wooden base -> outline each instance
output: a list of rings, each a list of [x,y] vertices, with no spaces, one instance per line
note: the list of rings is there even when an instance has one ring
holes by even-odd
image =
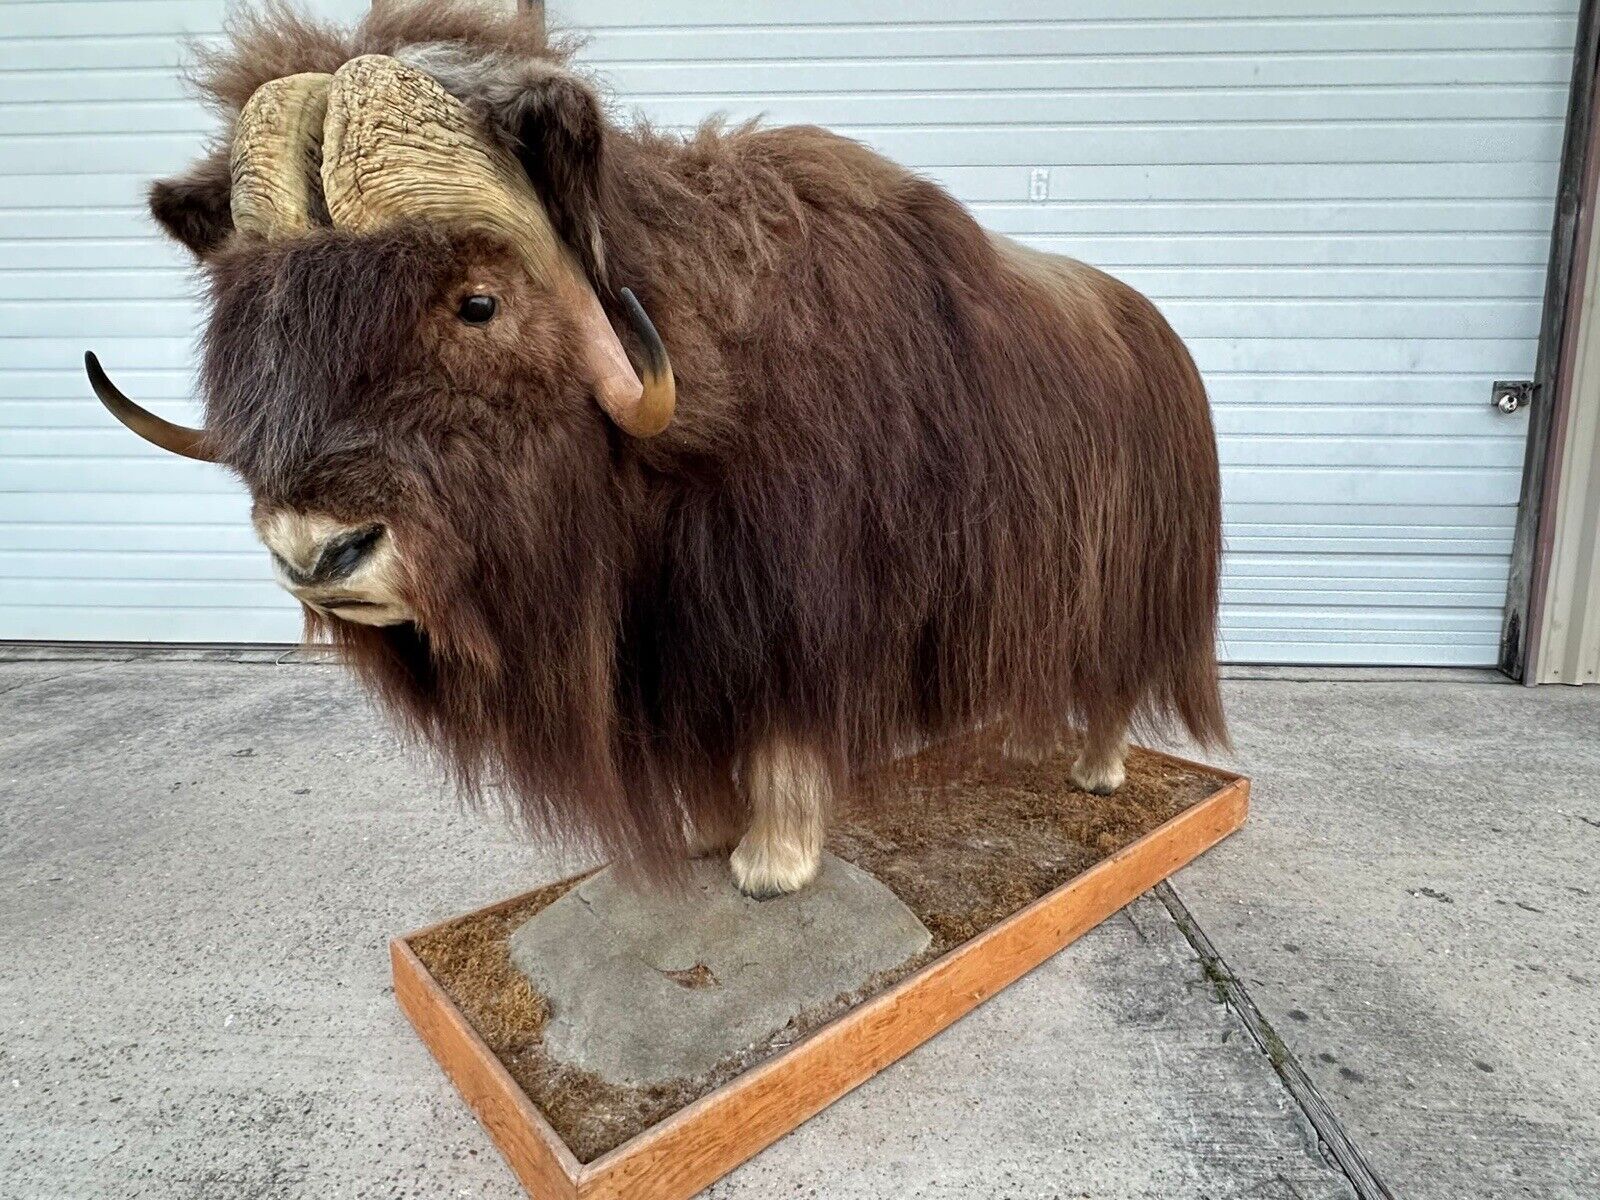
[[[1218,778],[1219,789],[1136,841],[888,989],[587,1165],[579,1162],[434,980],[408,944],[425,929],[390,943],[397,1001],[485,1127],[524,1186],[536,1200],[640,1200],[685,1200],[991,997],[1237,829],[1248,813],[1249,779],[1175,758]],[[491,912],[519,904],[520,895],[482,911]]]

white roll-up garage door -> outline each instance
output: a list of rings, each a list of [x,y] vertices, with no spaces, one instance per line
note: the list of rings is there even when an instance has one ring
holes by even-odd
[[[248,503],[236,483],[220,469],[156,452],[114,425],[86,389],[81,354],[95,348],[129,394],[171,419],[194,423],[193,368],[201,312],[187,254],[158,233],[143,204],[150,179],[180,170],[198,156],[216,124],[180,81],[184,39],[218,33],[228,8],[221,0],[6,0],[0,15],[0,503],[0,639],[295,642],[299,615],[274,583],[248,525]],[[309,10],[340,19],[364,13],[366,0],[314,0]]]
[[[663,125],[690,126],[711,112],[828,124],[948,184],[987,225],[1111,270],[1152,295],[1192,346],[1213,396],[1224,462],[1228,533],[1222,652],[1233,661],[1467,664],[1494,663],[1527,419],[1489,406],[1490,381],[1531,376],[1577,0],[949,0],[920,7],[887,0],[814,0],[806,5],[695,0],[645,7],[621,0],[565,0],[551,21],[592,32],[581,58],[619,97]],[[244,523],[246,504],[221,472],[146,452],[104,418],[79,381],[77,359],[86,344],[102,349],[130,390],[184,419],[197,316],[180,256],[157,240],[139,206],[144,180],[189,160],[209,125],[175,82],[176,33],[214,30],[220,5],[182,0],[8,3],[5,70],[0,70],[0,161],[9,194],[0,213],[0,590],[0,638],[292,641],[298,619],[273,588]]]

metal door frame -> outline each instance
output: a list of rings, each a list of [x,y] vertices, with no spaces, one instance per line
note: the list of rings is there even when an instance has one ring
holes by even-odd
[[[1517,681],[1531,682],[1545,595],[1556,497],[1559,491],[1560,431],[1573,401],[1573,363],[1590,233],[1594,221],[1600,163],[1600,96],[1596,75],[1600,67],[1600,0],[1581,0],[1543,308],[1521,488],[1502,629],[1499,670]]]

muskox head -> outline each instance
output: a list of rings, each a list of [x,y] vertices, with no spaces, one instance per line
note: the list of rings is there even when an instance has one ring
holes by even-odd
[[[463,103],[427,72],[389,55],[354,57],[335,72],[294,74],[259,86],[237,117],[226,178],[208,189],[203,175],[156,186],[152,203],[158,217],[199,255],[209,275],[212,310],[204,341],[205,428],[175,427],[126,399],[88,355],[90,382],[109,410],[140,436],[176,453],[224,464],[238,473],[253,494],[253,521],[281,584],[306,605],[314,628],[344,624],[450,630],[461,653],[491,655],[498,641],[463,599],[478,589],[516,587],[517,564],[485,560],[483,547],[498,547],[501,558],[550,553],[551,532],[605,472],[612,425],[631,437],[651,437],[667,427],[675,407],[672,370],[651,322],[627,288],[611,301],[645,368],[637,373],[597,294],[606,277],[597,213],[602,123],[594,94],[556,66],[501,105],[516,112],[509,131],[485,105]]]
[[[562,65],[535,18],[440,1],[414,7],[382,5],[351,32],[317,26],[277,8],[244,25],[200,74],[202,87],[235,118],[225,146],[150,192],[155,218],[198,257],[210,291],[201,370],[205,427],[178,428],[128,401],[88,355],[90,382],[109,410],[133,431],[168,450],[231,468],[253,495],[253,520],[280,583],[304,603],[308,638],[330,640],[389,710],[437,752],[468,796],[492,796],[527,825],[638,861],[668,862],[682,852],[681,779],[659,767],[660,747],[631,698],[639,653],[622,662],[629,589],[652,543],[637,530],[652,510],[645,462],[671,456],[671,446],[646,443],[674,418],[674,373],[651,321],[625,282],[668,313],[676,306],[632,214],[645,192],[631,159],[613,163],[597,95]]]

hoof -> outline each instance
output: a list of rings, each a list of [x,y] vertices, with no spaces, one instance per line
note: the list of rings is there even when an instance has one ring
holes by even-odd
[[[820,866],[820,853],[810,853],[792,846],[754,844],[748,836],[733,852],[729,860],[735,882],[741,892],[752,899],[766,900],[798,891],[814,878]]]
[[[1088,764],[1080,757],[1072,765],[1069,776],[1074,786],[1081,790],[1100,796],[1113,795],[1125,782],[1125,765],[1119,760],[1108,763]]]

